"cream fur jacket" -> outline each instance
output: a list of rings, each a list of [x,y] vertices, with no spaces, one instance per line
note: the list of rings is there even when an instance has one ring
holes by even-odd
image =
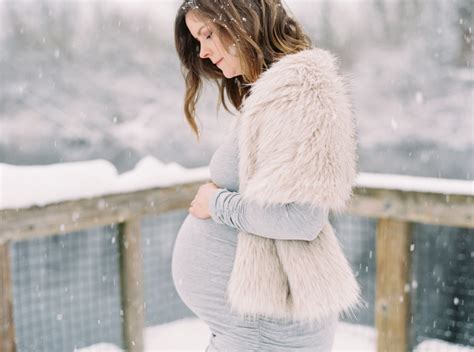
[[[237,128],[239,151],[239,191],[244,199],[256,202],[263,207],[277,203],[308,202],[315,207],[326,208],[334,212],[342,212],[350,199],[355,178],[357,157],[355,124],[347,87],[343,77],[339,72],[338,59],[327,51],[315,48],[284,56],[261,75],[257,81],[251,85],[251,93],[245,101],[238,117],[231,128]],[[308,322],[315,322],[329,315],[350,312],[361,304],[360,290],[352,271],[341,249],[331,225],[328,221],[314,241],[290,240],[276,240],[244,232],[238,232],[238,242],[234,264],[227,290],[227,299],[232,311],[250,318],[255,318],[259,314],[272,318]]]

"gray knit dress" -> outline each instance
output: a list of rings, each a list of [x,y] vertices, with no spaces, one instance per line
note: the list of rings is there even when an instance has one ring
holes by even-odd
[[[220,189],[209,203],[211,218],[201,219],[189,214],[185,219],[179,231],[174,247],[172,261],[172,274],[175,287],[183,302],[203,321],[208,325],[212,332],[206,352],[265,351],[331,351],[338,317],[334,316],[318,325],[308,325],[275,320],[262,316],[255,320],[244,319],[230,311],[225,294],[233,265],[239,230],[279,240],[313,240],[321,230],[328,217],[327,211],[315,209],[312,212],[307,204],[290,203],[263,209],[251,203],[243,202],[238,190],[238,147],[236,131],[230,129],[224,142],[215,152],[209,164],[211,179]]]

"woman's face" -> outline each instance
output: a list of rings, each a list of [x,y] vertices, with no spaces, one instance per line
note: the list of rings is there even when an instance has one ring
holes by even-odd
[[[200,42],[200,52],[199,54],[202,59],[208,59],[220,69],[226,78],[230,78],[238,76],[242,74],[242,72],[239,58],[235,47],[231,47],[226,50],[222,42],[218,36],[216,28],[212,23],[206,22],[197,16],[193,11],[189,11],[185,17],[186,24],[192,36]]]

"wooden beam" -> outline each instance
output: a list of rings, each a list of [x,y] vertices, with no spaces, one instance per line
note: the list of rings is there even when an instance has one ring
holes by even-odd
[[[364,188],[356,188],[346,211],[347,214],[365,217],[386,219],[391,218],[409,222],[413,222],[436,225],[442,225],[458,227],[474,228],[474,196],[470,195],[447,194],[431,193],[412,191],[406,191],[386,189]]]
[[[24,240],[55,235],[65,234],[83,229],[87,229],[117,223],[150,214],[157,214],[169,211],[188,208],[190,203],[203,181],[163,188],[148,189],[129,193],[107,195],[86,199],[68,201],[52,204],[42,207],[35,206],[30,208],[18,209],[8,209],[0,210],[0,243],[10,240]]]
[[[121,281],[121,288],[123,319],[122,329],[125,347],[125,351],[132,352],[143,352],[144,348],[143,334],[144,330],[144,303],[143,280],[141,242],[140,223],[140,219],[138,218],[119,224],[120,269]]]
[[[204,179],[200,181],[163,188],[156,188],[120,194],[107,195],[86,199],[62,202],[41,207],[36,206],[28,208],[0,210],[0,243],[10,240],[23,240],[66,233],[125,221],[129,219],[151,214],[156,214],[168,211],[188,208],[200,185],[210,180]],[[352,198],[345,213],[351,215],[374,218],[391,218],[411,222],[440,225],[474,228],[474,195],[445,194],[398,190],[356,187]]]
[[[392,352],[408,351],[409,341],[410,299],[409,293],[411,261],[410,256],[411,232],[411,223],[389,219],[380,219],[377,225],[376,242],[376,291],[375,316],[377,335],[377,352]]]
[[[16,348],[13,315],[13,306],[12,285],[10,267],[9,242],[0,244],[0,352],[15,352]]]

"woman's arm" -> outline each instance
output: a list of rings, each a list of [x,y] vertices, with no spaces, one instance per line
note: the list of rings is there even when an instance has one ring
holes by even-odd
[[[328,218],[328,211],[321,209],[311,209],[309,204],[294,203],[280,204],[273,205],[264,209],[257,205],[248,201],[244,201],[238,192],[232,192],[226,189],[220,188],[209,201],[209,211],[212,218],[215,222],[233,227],[242,231],[269,238],[281,240],[303,240],[310,241],[315,239],[322,229]]]

